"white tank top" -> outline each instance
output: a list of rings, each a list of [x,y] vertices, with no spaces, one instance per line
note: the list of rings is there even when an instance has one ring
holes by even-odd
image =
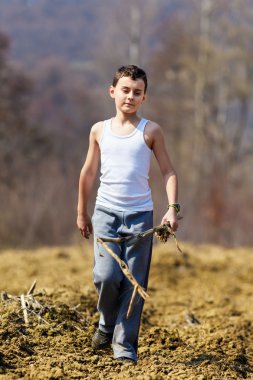
[[[148,184],[151,152],[144,139],[144,129],[148,120],[142,118],[135,130],[131,134],[123,136],[117,135],[112,132],[111,125],[112,119],[103,121],[103,131],[99,142],[101,154],[101,168],[100,185],[97,195],[96,204],[119,211],[149,211],[153,209],[153,204],[151,194],[151,190]]]

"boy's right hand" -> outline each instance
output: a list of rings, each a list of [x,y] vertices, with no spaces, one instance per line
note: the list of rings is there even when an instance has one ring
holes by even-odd
[[[89,239],[90,235],[91,234],[93,233],[93,229],[90,216],[88,214],[84,215],[81,214],[80,216],[78,213],[77,220],[77,226],[81,233],[81,235],[87,239]]]

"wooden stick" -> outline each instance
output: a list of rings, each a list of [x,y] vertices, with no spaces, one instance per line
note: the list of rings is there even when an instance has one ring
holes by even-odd
[[[29,323],[28,315],[25,301],[25,297],[23,293],[20,297],[22,309],[23,311],[25,324],[28,325]]]
[[[149,296],[141,286],[136,280],[131,273],[126,263],[119,258],[107,245],[102,239],[103,238],[97,238],[97,242],[99,242],[107,251],[118,263],[123,273],[133,285],[135,287],[137,287],[137,290],[141,297],[145,300]]]
[[[131,313],[134,301],[136,295],[138,290],[137,286],[135,286],[133,291],[131,299],[129,305],[126,317],[126,319],[128,319]]]
[[[168,235],[172,235],[175,241],[176,245],[177,248],[180,253],[183,253],[179,246],[176,236],[175,232],[172,230],[169,224],[162,224],[164,225],[159,225],[155,227],[138,234],[131,236],[112,238],[102,238],[100,239],[104,242],[108,242],[119,243],[127,242],[127,245],[134,245],[140,240],[160,231],[164,230],[164,229],[168,231]],[[178,216],[178,220],[182,219],[184,217]]]
[[[138,234],[131,236],[122,237],[112,238],[102,238],[103,242],[109,242],[120,243],[129,241],[133,240],[134,242],[136,239],[140,240],[138,239],[144,238],[155,233],[164,228],[164,226],[162,225],[158,225],[160,226],[155,227]]]
[[[27,295],[29,295],[33,294],[34,290],[35,290],[36,284],[37,281],[35,279],[27,293]]]
[[[120,243],[125,242],[133,238],[132,236],[128,236],[124,237],[110,238],[109,237],[105,238],[100,238],[104,241],[102,242],[107,242]]]
[[[41,317],[38,313],[33,310],[29,310],[29,311],[37,316],[39,323],[40,321],[41,320],[48,325],[50,325],[50,323]]]

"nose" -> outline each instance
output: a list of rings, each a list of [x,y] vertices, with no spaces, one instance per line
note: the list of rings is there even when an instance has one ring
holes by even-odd
[[[134,95],[133,92],[129,92],[128,94],[128,98],[131,99],[133,99]]]

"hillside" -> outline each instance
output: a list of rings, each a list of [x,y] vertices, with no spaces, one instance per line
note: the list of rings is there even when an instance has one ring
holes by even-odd
[[[2,32],[7,33],[12,41],[12,48],[11,55],[13,59],[28,64],[38,62],[48,56],[56,56],[64,58],[67,60],[80,60],[87,59],[92,49],[92,46],[97,43],[96,39],[100,32],[100,23],[95,22],[95,16],[97,13],[97,8],[101,6],[100,1],[96,0],[92,1],[68,1],[64,0],[58,1],[21,1],[1,1],[0,23]]]
[[[115,47],[120,43],[125,45],[131,32],[130,9],[129,4],[112,0],[71,0],[27,0],[22,2],[14,0],[0,0],[0,31],[6,33],[12,40],[11,56],[13,60],[20,62],[31,67],[49,56],[58,56],[69,62],[91,61],[101,51],[107,54],[106,47],[113,37]],[[152,18],[152,23],[156,23],[156,19],[166,15],[176,7],[171,0],[168,5],[166,1],[161,0],[158,7],[151,6],[152,2],[142,1],[142,12],[147,22],[148,12]],[[153,29],[153,25],[148,23],[143,28],[144,35]]]

